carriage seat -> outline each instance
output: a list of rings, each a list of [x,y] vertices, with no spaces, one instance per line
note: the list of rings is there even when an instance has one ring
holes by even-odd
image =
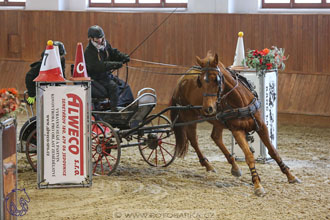
[[[93,115],[109,123],[114,127],[118,127],[123,129],[136,127],[144,120],[153,109],[156,105],[157,101],[157,98],[155,90],[151,88],[143,88],[138,92],[137,97],[134,101],[125,107],[116,107],[120,110],[118,112],[104,111],[100,111],[96,110],[92,111]]]
[[[138,92],[137,97],[132,103],[127,106],[118,110],[121,112],[133,111],[134,113],[130,119],[129,120],[129,125],[132,129],[132,127],[136,127],[138,124],[144,120],[157,104],[157,98],[155,90],[151,88],[143,88]]]

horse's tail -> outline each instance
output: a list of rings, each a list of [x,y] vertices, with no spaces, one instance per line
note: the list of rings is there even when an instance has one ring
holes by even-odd
[[[183,158],[186,154],[188,152],[188,148],[189,144],[188,145],[188,140],[184,126],[174,126],[173,129],[175,136],[176,141],[175,152],[177,157],[179,157]],[[179,110],[171,110],[170,113],[171,120],[172,122],[175,120],[176,120],[176,123],[181,122],[180,117]],[[175,101],[174,97],[172,97],[171,104],[172,106],[176,106],[177,102]],[[177,121],[176,119],[178,117]]]

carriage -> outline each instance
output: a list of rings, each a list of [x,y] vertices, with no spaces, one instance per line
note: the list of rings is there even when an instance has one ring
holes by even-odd
[[[172,135],[174,126],[182,126],[182,124],[176,124],[171,122],[165,115],[166,112],[173,109],[182,110],[201,109],[201,106],[174,106],[168,107],[155,114],[152,113],[157,104],[157,98],[156,91],[151,88],[143,88],[137,94],[137,98],[131,103],[124,107],[119,107],[119,112],[112,112],[107,109],[107,101],[103,99],[93,98],[92,101],[94,108],[91,112],[92,116],[91,135],[92,163],[93,175],[109,175],[113,173],[119,165],[121,154],[121,149],[131,147],[137,146],[144,161],[151,166],[158,167],[167,167],[174,161],[176,156],[175,149],[175,142]],[[37,122],[31,105],[29,110],[27,110],[29,118],[22,127],[19,134],[19,140],[17,148],[19,152],[25,152],[28,161],[34,171],[37,171]]]

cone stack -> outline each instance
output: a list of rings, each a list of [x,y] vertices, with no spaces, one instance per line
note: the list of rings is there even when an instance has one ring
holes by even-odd
[[[47,43],[47,45],[43,58],[42,63],[38,77],[33,80],[33,81],[52,82],[62,82],[66,80],[62,77],[61,64],[57,56],[56,51],[53,45],[53,41],[49,40]]]
[[[245,69],[247,68],[245,62],[244,64],[245,56],[244,45],[243,38],[244,34],[243,32],[239,32],[238,35],[238,39],[235,54],[233,65],[230,67],[233,69]]]

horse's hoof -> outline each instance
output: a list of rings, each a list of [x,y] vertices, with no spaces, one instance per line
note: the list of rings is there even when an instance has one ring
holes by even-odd
[[[213,168],[214,169],[207,170],[207,172],[211,172],[216,173],[218,172]]]
[[[236,177],[240,177],[242,174],[241,170],[239,169],[237,170],[231,169],[231,174]]]
[[[295,177],[293,180],[289,180],[289,183],[292,184],[297,183],[301,183],[302,182],[299,178]]]
[[[254,195],[258,195],[256,196],[261,197],[265,195],[265,191],[263,187],[255,189],[254,193],[256,194]]]

